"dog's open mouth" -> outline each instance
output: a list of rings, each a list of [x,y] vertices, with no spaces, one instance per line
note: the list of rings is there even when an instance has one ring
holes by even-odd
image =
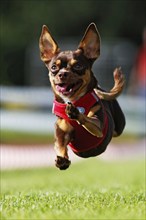
[[[56,90],[60,93],[61,93],[66,96],[70,96],[77,91],[82,84],[82,80],[80,80],[75,83],[62,83],[56,84]]]

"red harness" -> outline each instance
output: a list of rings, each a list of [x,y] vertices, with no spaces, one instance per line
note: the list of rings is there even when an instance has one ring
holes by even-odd
[[[74,140],[69,143],[69,145],[74,152],[83,152],[93,148],[99,147],[102,143],[106,136],[108,128],[108,119],[107,114],[105,110],[103,105],[102,104],[104,115],[104,123],[102,133],[103,131],[103,136],[100,138],[98,138],[90,133],[83,127],[76,122],[75,120],[71,120],[65,113],[66,105],[65,103],[60,103],[55,100],[54,100],[53,104],[53,108],[52,111],[55,115],[60,117],[66,120],[74,127],[75,131],[75,136]],[[86,94],[78,100],[72,103],[78,108],[78,109],[80,112],[86,115],[88,114],[92,106],[94,106],[94,104],[100,101],[100,100],[93,90],[92,92]]]

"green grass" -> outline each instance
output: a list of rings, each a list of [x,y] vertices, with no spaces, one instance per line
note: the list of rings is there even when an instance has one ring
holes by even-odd
[[[111,162],[101,161],[96,158],[91,159],[86,159],[79,163],[73,163],[69,169],[65,171],[61,171],[54,167],[50,168],[26,170],[6,171],[1,172],[1,217],[3,220],[8,219],[13,219],[17,220],[22,219],[32,219],[34,220],[39,219],[43,220],[56,219],[60,220],[71,219],[99,219],[132,220],[136,219],[143,220],[145,219],[145,197],[144,193],[145,187],[145,165],[144,161],[127,161]]]
[[[52,144],[54,141],[54,135],[50,133],[51,134],[41,133],[25,132],[9,130],[1,130],[0,135],[1,139],[1,143],[3,144],[18,145],[34,145],[47,144]]]
[[[44,133],[26,132],[22,131],[6,130],[1,130],[0,133],[1,144],[16,145],[32,145],[49,144],[53,144],[54,142],[54,134],[52,133]],[[124,134],[117,138],[113,138],[112,141],[112,143],[117,144],[125,142],[126,144],[129,143],[133,143],[138,140],[139,140],[139,137],[135,135],[125,134]],[[141,136],[140,138],[142,138]]]

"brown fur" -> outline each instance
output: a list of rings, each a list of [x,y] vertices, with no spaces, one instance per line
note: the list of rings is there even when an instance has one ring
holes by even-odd
[[[100,36],[94,23],[91,23],[87,29],[76,51],[61,51],[56,42],[53,38],[47,27],[44,24],[41,35],[39,43],[41,59],[45,64],[49,71],[49,76],[51,84],[55,97],[56,101],[63,103],[68,102],[66,109],[66,113],[71,119],[76,121],[87,130],[91,134],[98,137],[102,137],[102,130],[103,124],[100,118],[94,117],[99,109],[101,109],[101,105],[98,103],[90,109],[90,111],[87,116],[79,112],[77,108],[71,103],[78,99],[94,89],[95,92],[101,100],[111,101],[115,99],[122,91],[124,86],[124,77],[121,68],[116,68],[114,72],[114,85],[112,89],[108,92],[103,91],[99,88],[98,83],[91,69],[94,61],[99,57],[100,53]],[[55,137],[55,148],[57,156],[56,162],[56,166],[61,169],[65,169],[69,167],[70,163],[67,152],[67,146],[74,136],[74,128],[64,119],[58,117],[56,124]],[[114,136],[117,132],[113,130]]]

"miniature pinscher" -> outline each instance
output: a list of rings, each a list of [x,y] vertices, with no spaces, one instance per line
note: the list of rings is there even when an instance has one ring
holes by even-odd
[[[53,112],[57,117],[57,121],[55,125],[55,149],[57,157],[55,161],[56,166],[61,170],[67,169],[70,166],[71,162],[68,155],[68,144],[73,152],[80,157],[85,158],[96,156],[104,152],[112,138],[118,136],[123,132],[125,125],[125,117],[116,99],[122,91],[125,83],[124,76],[120,68],[116,68],[113,73],[114,79],[114,87],[108,92],[104,91],[98,84],[98,82],[92,71],[92,66],[94,62],[100,55],[100,36],[95,24],[91,23],[88,27],[78,47],[75,51],[61,51],[58,45],[45,25],[42,28],[39,44],[41,60],[44,62],[49,72],[49,77],[54,95]]]

